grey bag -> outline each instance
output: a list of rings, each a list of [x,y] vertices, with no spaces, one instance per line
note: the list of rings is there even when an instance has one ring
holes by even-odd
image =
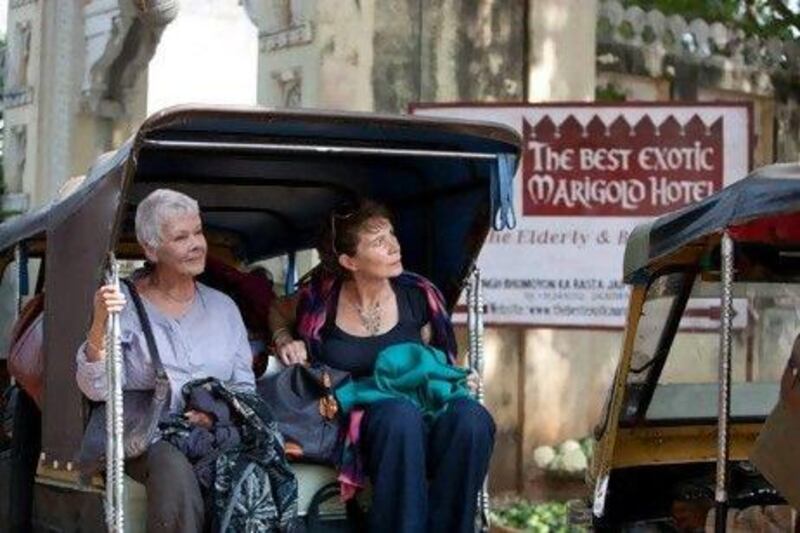
[[[143,455],[156,436],[160,422],[169,398],[170,386],[160,358],[147,314],[140,296],[131,280],[123,280],[130,292],[148,346],[156,376],[154,390],[123,390],[124,433],[123,440],[125,458],[130,459]],[[84,434],[77,462],[79,471],[84,478],[89,478],[105,469],[106,437],[106,403],[100,403],[92,409]]]

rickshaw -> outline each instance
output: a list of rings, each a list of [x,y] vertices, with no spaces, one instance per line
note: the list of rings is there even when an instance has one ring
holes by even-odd
[[[592,524],[599,530],[671,531],[674,526],[671,516],[677,502],[705,501],[713,509],[716,531],[724,531],[727,511],[757,505],[781,504],[784,500],[747,460],[762,426],[778,399],[780,378],[800,326],[800,165],[782,164],[764,167],[698,203],[636,227],[629,236],[624,259],[624,279],[631,291],[620,359],[601,422],[595,429],[596,454],[587,479],[593,491],[591,510]]]
[[[148,118],[133,137],[114,152],[100,157],[80,185],[49,205],[0,225],[0,269],[4,280],[18,283],[20,302],[36,291],[44,291],[44,388],[40,420],[30,402],[17,401],[11,447],[0,452],[0,527],[30,512],[34,530],[92,531],[105,529],[104,503],[125,511],[124,530],[143,529],[146,498],[143,488],[128,478],[104,484],[100,478],[87,485],[80,482],[75,461],[87,418],[87,404],[75,383],[75,352],[86,335],[94,291],[106,273],[110,251],[121,261],[142,258],[133,233],[133,215],[138,202],[156,188],[167,187],[182,191],[199,201],[211,255],[243,267],[269,258],[284,257],[291,275],[296,253],[313,248],[318,227],[327,219],[332,208],[363,195],[386,204],[393,212],[406,268],[427,276],[440,288],[451,311],[470,280],[470,363],[480,370],[482,355],[479,282],[473,266],[491,227],[502,228],[513,220],[510,189],[520,150],[520,139],[514,131],[501,125],[415,117],[299,110],[182,106],[165,110]],[[307,512],[319,487],[335,478],[332,468],[294,463],[300,487],[298,506],[301,515]],[[112,529],[119,527],[113,513],[105,515]],[[292,289],[292,276],[287,274],[287,289]],[[20,497],[29,490],[32,502]],[[332,507],[331,516],[343,511]]]

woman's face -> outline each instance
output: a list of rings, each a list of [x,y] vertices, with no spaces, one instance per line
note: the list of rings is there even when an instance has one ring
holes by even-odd
[[[199,214],[189,214],[170,217],[161,229],[161,243],[157,249],[148,253],[148,258],[156,263],[159,268],[167,268],[180,274],[196,276],[204,271],[206,259],[207,245],[203,232],[201,220]],[[155,257],[150,257],[151,253]]]
[[[390,221],[384,218],[375,218],[367,221],[359,234],[359,239],[355,255],[341,254],[339,258],[340,264],[355,275],[360,275],[365,277],[386,279],[395,277],[401,274],[403,269],[400,245],[394,233],[394,229]]]

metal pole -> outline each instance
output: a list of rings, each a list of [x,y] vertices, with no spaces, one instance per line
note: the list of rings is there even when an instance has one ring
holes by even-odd
[[[727,493],[727,481],[729,449],[730,396],[731,378],[731,356],[732,340],[731,336],[732,316],[732,295],[734,276],[734,242],[726,231],[721,238],[721,312],[718,380],[719,384],[718,403],[718,429],[715,504],[715,532],[720,533],[725,533],[726,528],[728,500]]]
[[[491,153],[393,148],[350,147],[331,145],[314,145],[271,143],[221,142],[191,141],[147,140],[143,145],[150,147],[179,150],[184,149],[217,151],[239,151],[261,153],[306,153],[332,155],[407,156],[422,157],[468,159],[497,160],[497,154]]]
[[[481,274],[479,268],[474,268],[467,289],[469,353],[468,362],[470,369],[474,370],[481,378],[475,398],[482,404],[484,403],[483,375],[484,361],[484,352],[483,337],[484,333],[483,316],[483,300],[481,284]],[[480,493],[478,497],[478,504],[480,516],[480,531],[489,531],[489,508],[488,479],[485,479]]]
[[[22,269],[24,268],[22,264],[22,254],[21,245],[17,244],[14,248],[14,257],[13,264],[15,280],[17,285],[15,294],[14,315],[12,324],[16,325],[20,317],[23,304],[22,283]],[[11,386],[16,384],[16,380],[13,376],[9,375],[10,382]]]
[[[19,318],[23,303],[23,296],[22,292],[23,288],[23,268],[27,268],[22,263],[23,254],[20,244],[17,244],[14,249],[14,259],[17,288],[16,293],[15,308],[16,312],[15,321]]]
[[[120,314],[115,312],[109,315],[105,340],[107,379],[106,419],[106,518],[108,530],[113,533],[123,533],[124,529],[124,446],[123,435],[124,429],[123,418],[122,367],[122,353],[120,341]],[[120,291],[119,266],[113,254],[109,254],[109,272],[107,283],[113,285]]]
[[[476,362],[476,369],[480,377],[477,395],[478,400],[483,406],[484,402],[484,386],[483,381],[485,357],[484,356],[484,325],[483,321],[484,305],[481,281],[481,274],[480,269],[476,268],[474,273],[476,289]],[[488,488],[488,474],[484,481],[480,496],[479,506],[481,514],[482,524],[482,531],[488,532],[489,528],[489,518],[490,506]]]

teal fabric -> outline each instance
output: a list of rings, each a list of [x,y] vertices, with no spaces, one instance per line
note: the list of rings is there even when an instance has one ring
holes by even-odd
[[[415,343],[402,343],[387,348],[378,355],[373,376],[350,381],[336,390],[335,394],[343,414],[348,414],[354,407],[366,406],[382,400],[401,398],[408,399],[420,409],[426,421],[431,421],[447,407],[448,402],[458,398],[471,397],[466,381],[469,370],[450,365],[444,352],[432,347]]]

